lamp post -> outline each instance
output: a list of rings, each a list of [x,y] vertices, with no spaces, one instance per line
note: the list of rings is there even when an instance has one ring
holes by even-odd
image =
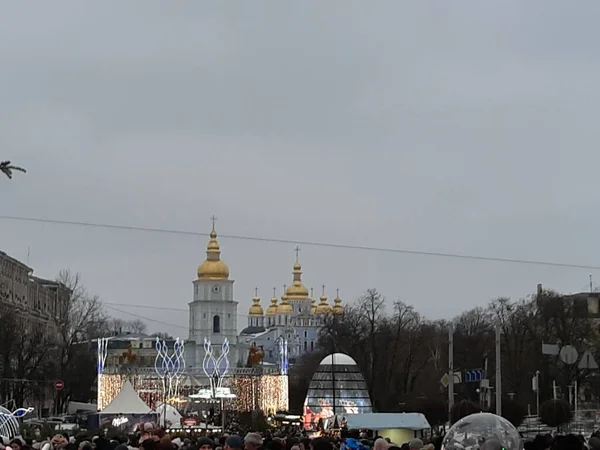
[[[165,340],[161,341],[158,336],[155,343],[155,347],[157,351],[154,368],[156,373],[161,380],[162,386],[162,394],[163,426],[166,426],[166,412],[167,400],[177,396],[179,391],[179,385],[182,374],[185,370],[184,345],[184,340],[176,339],[173,347],[173,351],[171,354]]]
[[[210,388],[201,390],[199,394],[189,396],[193,398],[206,398],[219,399],[221,407],[221,415],[222,429],[225,429],[225,407],[224,399],[229,398],[236,398],[235,394],[231,393],[229,388],[223,388],[222,385],[224,376],[227,374],[230,366],[228,358],[229,350],[229,340],[225,338],[221,347],[221,353],[217,359],[213,353],[213,347],[209,339],[205,338],[204,343],[205,354],[202,365],[203,370],[209,381]]]

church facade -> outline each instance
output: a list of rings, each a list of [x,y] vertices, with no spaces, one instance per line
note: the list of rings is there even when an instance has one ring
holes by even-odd
[[[280,361],[280,350],[285,344],[290,362],[315,349],[325,316],[332,314],[343,314],[344,308],[338,294],[330,306],[324,290],[317,303],[303,283],[302,276],[302,267],[298,260],[298,252],[292,273],[292,283],[287,287],[279,300],[274,290],[269,306],[264,310],[256,290],[248,315],[248,323],[241,333],[237,334],[237,315],[238,303],[235,299],[234,290],[234,280],[230,279],[229,267],[221,258],[221,252],[216,233],[213,226],[206,252],[206,258],[198,267],[197,278],[193,283],[193,301],[189,303],[189,337],[185,351],[186,365],[190,368],[201,368],[204,355],[204,338],[208,339],[218,354],[226,337],[229,342],[229,360],[232,367],[242,367],[247,366],[250,347],[262,349],[264,365],[276,366]]]

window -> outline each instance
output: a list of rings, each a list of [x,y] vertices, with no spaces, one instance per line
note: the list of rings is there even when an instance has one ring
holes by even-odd
[[[203,316],[204,319],[206,319],[206,313],[204,313]]]
[[[305,330],[304,333],[304,337],[307,338],[307,330]]]
[[[315,350],[314,349],[314,341],[311,341],[310,348],[311,346],[311,351]]]
[[[308,342],[306,341],[304,341],[304,351],[306,352],[308,348]]]
[[[220,333],[220,317],[217,315],[216,314],[213,318],[213,333]]]
[[[227,317],[229,319],[231,319],[231,314],[228,314]]]

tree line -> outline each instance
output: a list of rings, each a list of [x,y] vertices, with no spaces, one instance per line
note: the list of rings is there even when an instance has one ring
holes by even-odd
[[[564,364],[557,355],[542,355],[542,344],[573,345],[580,353],[589,349],[597,359],[598,321],[587,297],[562,296],[550,290],[541,290],[536,294],[520,300],[497,298],[484,307],[477,307],[464,312],[452,320],[428,320],[412,306],[401,301],[389,302],[376,289],[370,289],[340,316],[329,316],[321,333],[318,352],[305,358],[292,369],[290,400],[292,409],[300,411],[312,374],[322,357],[333,352],[347,353],[355,360],[365,378],[375,411],[386,412],[418,411],[427,412],[432,424],[446,423],[448,416],[447,389],[440,381],[448,371],[449,327],[452,322],[454,345],[454,370],[463,372],[463,382],[455,385],[455,404],[474,404],[478,410],[492,407],[481,398],[479,382],[465,382],[464,372],[476,369],[484,370],[491,387],[495,386],[495,329],[498,324],[501,330],[501,359],[503,402],[514,401],[517,405],[506,404],[508,409],[536,413],[536,395],[532,389],[532,379],[539,370],[540,403],[556,397],[571,401],[569,393],[576,379],[580,388],[580,408],[590,407],[600,395],[600,376],[597,371]]]
[[[36,311],[23,309],[5,304],[0,307],[0,398],[0,405],[9,402],[19,406],[34,406],[39,409],[51,401],[53,412],[61,413],[69,400],[90,401],[94,399],[93,387],[95,383],[97,359],[95,339],[128,332],[134,334],[147,332],[147,325],[139,319],[129,321],[112,317],[106,312],[99,297],[89,292],[82,283],[80,275],[63,269],[55,280],[64,284],[71,292],[66,307],[49,321],[36,320]],[[64,381],[64,389],[59,391],[54,390],[54,383],[58,380]],[[6,289],[0,286],[0,306],[7,295]]]

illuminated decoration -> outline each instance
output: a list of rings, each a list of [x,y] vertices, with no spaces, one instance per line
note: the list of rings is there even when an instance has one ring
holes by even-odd
[[[212,393],[212,397],[216,398],[217,389],[222,387],[223,379],[228,372],[229,368],[229,362],[228,358],[229,350],[229,342],[227,338],[225,338],[221,347],[221,354],[216,360],[213,354],[213,348],[211,342],[205,337],[204,342],[205,355],[202,364],[203,371],[208,378],[210,383],[210,389]]]
[[[281,375],[288,375],[288,369],[289,365],[288,356],[288,349],[289,347],[287,338],[283,336],[280,336],[277,341],[279,356],[279,367]]]
[[[13,411],[8,410],[4,407],[0,406],[0,435],[7,437],[11,439],[18,435],[19,435],[19,423],[18,419],[23,417],[34,410],[34,408],[19,408]]]
[[[193,398],[209,399],[214,398],[224,399],[231,398],[236,398],[236,395],[232,393],[230,388],[226,387],[217,387],[214,392],[210,389],[202,389],[196,394],[192,394],[188,397]]]
[[[117,417],[112,420],[112,426],[114,427],[118,427],[125,424],[129,422],[129,419],[126,417]]]
[[[351,414],[372,413],[372,405],[365,380],[355,362],[350,356],[340,353],[335,353],[325,357],[312,377],[304,404],[304,429],[313,430],[318,428],[319,422],[323,422],[337,414]]]
[[[260,410],[267,414],[272,414],[281,410],[288,410],[288,377],[274,374],[249,373],[247,371],[243,374],[233,373],[223,379],[222,384],[223,389],[229,388],[231,393],[236,395],[236,399],[220,398],[227,404],[227,409],[241,411],[253,411]],[[118,394],[127,378],[130,381],[138,395],[152,408],[156,408],[162,400],[162,380],[157,377],[153,369],[144,373],[110,374],[105,373],[103,377],[103,391],[101,397],[105,403],[100,405],[100,409],[105,408]],[[186,397],[197,396],[206,397],[208,393],[200,388],[207,388],[203,384],[204,376],[199,377],[189,370],[190,374],[187,383],[180,387],[181,395]],[[216,395],[223,394],[227,392],[217,390]],[[168,399],[167,403],[175,404],[176,402]],[[211,393],[213,389],[208,389]]]
[[[165,340],[161,341],[157,336],[155,346],[157,353],[154,366],[155,371],[162,381],[163,393],[163,398],[178,397],[179,386],[181,378],[185,370],[184,345],[184,341],[177,338],[175,341],[172,354],[169,354],[169,349]]]
[[[288,377],[284,375],[260,375],[256,376],[237,376],[231,379],[232,388],[237,394],[234,409],[237,411],[254,411],[258,410],[262,411],[266,414],[275,414],[277,411],[288,410],[289,406],[288,385]]]
[[[148,374],[105,374],[103,376],[102,388],[103,390],[100,396],[101,402],[97,407],[101,410],[105,408],[119,393],[126,379],[130,381],[138,394],[146,403],[151,408],[156,407],[157,402],[162,401],[163,395],[162,387],[163,385],[162,380],[155,375],[149,377]]]
[[[102,395],[104,392],[102,384],[103,380],[102,379],[108,352],[108,338],[99,338],[97,341],[97,406],[99,410],[106,406],[109,402],[102,398]]]

